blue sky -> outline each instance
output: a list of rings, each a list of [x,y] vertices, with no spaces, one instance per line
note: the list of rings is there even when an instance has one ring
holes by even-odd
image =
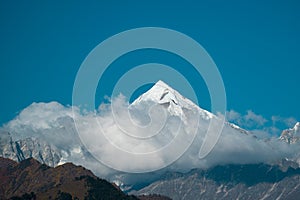
[[[87,55],[94,47],[107,38],[122,31],[134,28],[150,26],[170,28],[186,34],[200,43],[215,61],[223,78],[227,95],[227,108],[247,116],[250,109],[270,121],[272,116],[279,116],[283,118],[293,117],[300,121],[299,103],[300,101],[299,84],[300,62],[299,58],[300,52],[300,2],[288,0],[288,1],[211,1],[204,2],[192,1],[92,1],[88,2],[58,1],[42,2],[38,1],[0,2],[0,52],[0,85],[1,89],[0,108],[0,124],[4,123],[15,117],[17,113],[33,102],[42,102],[57,101],[65,105],[72,104],[72,90],[77,71]],[[138,56],[139,52],[134,56],[121,59],[117,62],[129,66],[135,63],[141,63],[155,60],[172,65],[178,65],[181,61],[175,62],[172,57],[154,51],[146,56]],[[200,100],[200,107],[210,110],[210,102],[208,92],[200,76],[198,93],[204,96]],[[101,95],[109,92],[113,81],[107,73],[108,81],[107,88],[102,88],[97,94],[97,101],[101,103]]]

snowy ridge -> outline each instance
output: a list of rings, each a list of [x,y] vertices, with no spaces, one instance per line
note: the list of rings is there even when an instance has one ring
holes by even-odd
[[[225,122],[225,125],[230,126],[230,127],[239,131],[242,133],[247,134],[251,133],[250,132],[242,128],[235,124],[229,122]]]

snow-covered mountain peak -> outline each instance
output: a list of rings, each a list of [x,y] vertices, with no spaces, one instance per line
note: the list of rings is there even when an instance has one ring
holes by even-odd
[[[143,94],[130,105],[135,106],[141,104],[144,102],[151,101],[158,104],[163,105],[167,107],[170,114],[172,115],[184,117],[184,114],[183,109],[185,109],[193,111],[199,111],[203,118],[210,119],[214,116],[213,114],[207,111],[200,108],[190,100],[181,95],[178,91],[175,90],[164,82],[160,80],[152,87],[152,88]]]
[[[132,103],[134,104],[138,103],[142,101],[150,101],[148,100],[161,104],[170,103],[172,102],[177,105],[185,106],[187,104],[191,105],[196,106],[194,103],[189,100],[185,98],[175,90],[165,83],[163,81],[159,80],[152,88],[143,94],[136,100]]]

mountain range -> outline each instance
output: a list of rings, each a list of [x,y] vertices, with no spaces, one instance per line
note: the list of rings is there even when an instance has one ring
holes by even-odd
[[[217,119],[221,117],[201,108],[162,81],[158,81],[151,89],[142,95],[131,104],[127,106],[134,119],[138,120],[142,126],[152,120],[163,121],[165,126],[160,130],[164,133],[154,139],[146,147],[151,150],[164,145],[174,138],[174,130],[180,130],[178,140],[183,142],[177,147],[185,152],[178,152],[175,162],[156,172],[139,176],[141,180],[137,180],[132,174],[119,172],[102,165],[94,158],[93,154],[81,141],[74,123],[72,109],[56,102],[44,103],[34,103],[25,109],[13,120],[4,125],[0,131],[0,156],[22,163],[25,159],[35,167],[34,161],[26,159],[33,158],[46,166],[55,167],[60,170],[64,163],[72,162],[90,169],[98,176],[114,182],[123,190],[132,194],[139,195],[160,194],[176,199],[291,199],[299,195],[299,169],[300,157],[298,153],[300,145],[299,140],[300,126],[299,122],[292,128],[283,131],[280,137],[266,140],[261,140],[249,131],[229,122],[225,122],[222,133],[212,152],[205,159],[199,159],[198,154],[212,119]],[[120,140],[117,144],[124,148],[142,150],[146,149],[142,144],[131,146],[123,146],[131,143],[126,140]],[[163,110],[164,115],[152,112],[149,120],[148,110],[154,106],[158,106],[158,110]],[[160,154],[158,158],[169,163],[169,154]],[[83,122],[88,122],[91,116],[80,116]],[[107,122],[107,117],[99,116],[100,122]],[[23,195],[20,193],[10,193],[10,197],[14,195]],[[148,132],[144,131],[141,136],[148,136]],[[183,129],[178,129],[178,124],[182,125]],[[194,133],[194,125],[199,129]],[[124,125],[129,131],[131,127],[126,127],[127,120]],[[82,194],[74,194],[77,196],[83,198]],[[145,161],[145,167],[151,166]],[[183,149],[184,145],[190,148]],[[166,117],[165,122],[162,117]]]

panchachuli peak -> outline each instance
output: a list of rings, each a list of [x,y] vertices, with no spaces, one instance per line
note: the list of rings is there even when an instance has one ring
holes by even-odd
[[[202,117],[203,118],[207,119],[211,119],[214,115],[211,113],[199,107],[194,103],[190,100],[181,95],[178,91],[175,90],[164,82],[160,80],[153,86],[153,87],[139,97],[130,105],[135,106],[136,106],[144,102],[151,101],[158,104],[166,106],[170,114],[176,116],[184,117],[184,109],[192,111],[201,111],[199,112]]]

